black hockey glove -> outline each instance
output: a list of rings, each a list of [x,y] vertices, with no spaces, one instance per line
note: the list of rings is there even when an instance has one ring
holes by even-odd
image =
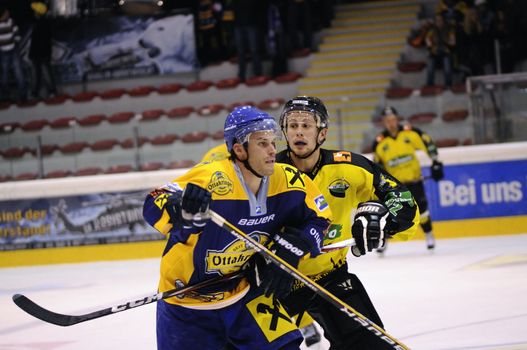
[[[444,178],[443,164],[440,161],[434,160],[431,166],[431,176],[434,181],[439,181]]]
[[[385,241],[390,235],[385,232],[386,225],[389,219],[389,211],[382,203],[374,201],[359,203],[352,227],[352,233],[356,246],[352,248],[352,253],[356,256],[365,255],[366,253],[384,245]]]
[[[284,233],[275,235],[273,249],[276,255],[294,267],[298,267],[300,259],[309,252],[309,245],[302,236],[302,232],[296,228],[286,227]],[[272,263],[267,266],[262,278],[261,287],[268,298],[272,293],[276,299],[283,299],[290,293],[295,278],[289,273]]]
[[[183,193],[181,203],[181,214],[183,219],[187,221],[191,221],[194,226],[201,227],[205,226],[210,217],[209,212],[209,207],[211,200],[211,193],[197,185],[190,183],[188,183]]]

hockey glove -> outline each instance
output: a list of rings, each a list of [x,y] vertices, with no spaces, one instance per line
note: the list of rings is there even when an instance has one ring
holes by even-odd
[[[387,208],[382,203],[374,201],[359,203],[352,227],[352,234],[356,244],[352,251],[355,256],[365,255],[366,253],[384,245],[385,240],[390,234],[385,234],[385,230],[389,214],[390,214]]]
[[[210,218],[209,207],[211,200],[211,193],[197,185],[190,183],[188,183],[182,195],[181,204],[181,215],[184,220],[192,222],[193,225],[197,227],[204,227]]]
[[[284,233],[275,235],[273,249],[276,255],[294,267],[298,267],[300,259],[309,252],[310,245],[304,239],[300,230],[290,227],[286,227]],[[275,264],[269,264],[263,274],[261,285],[266,297],[269,297],[272,293],[276,299],[283,299],[290,293],[294,281],[294,277],[290,273],[283,270]]]
[[[434,181],[439,181],[444,178],[443,164],[440,161],[434,160],[431,167],[431,176]]]

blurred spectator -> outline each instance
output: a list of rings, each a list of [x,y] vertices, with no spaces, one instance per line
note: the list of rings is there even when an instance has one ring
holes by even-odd
[[[285,73],[288,71],[287,62],[286,36],[283,23],[283,15],[286,10],[282,7],[283,2],[279,0],[271,0],[268,8],[267,17],[268,22],[267,27],[267,35],[266,39],[267,47],[267,53],[272,61],[272,75],[277,76]]]
[[[221,3],[220,30],[222,53],[223,59],[228,59],[234,56],[236,52],[236,48],[234,44],[234,17],[233,0],[223,0]]]
[[[313,29],[311,9],[309,0],[287,0],[288,4],[287,15],[288,31],[290,39],[290,46],[293,51],[304,48],[313,49]]]
[[[473,7],[467,10],[463,25],[463,31],[458,45],[463,48],[459,53],[460,66],[462,66],[463,80],[468,76],[484,75],[484,67],[487,62],[485,59],[484,50],[485,34],[482,26],[479,20],[477,10]]]
[[[215,62],[220,60],[220,42],[218,24],[215,15],[215,11],[219,10],[218,5],[214,4],[212,0],[199,0],[197,10],[197,16],[195,17],[197,21],[197,52],[198,58],[202,66],[205,66],[211,62]]]
[[[427,85],[431,86],[435,84],[435,73],[438,65],[442,65],[444,74],[445,86],[450,88],[452,85],[452,58],[451,53],[456,44],[455,30],[450,26],[445,24],[443,17],[440,15],[436,15],[435,18],[434,23],[427,33],[425,40],[429,55],[427,65]]]
[[[245,81],[246,77],[246,61],[247,45],[248,45],[252,60],[252,69],[255,76],[262,76],[262,62],[260,52],[260,46],[262,42],[261,29],[263,24],[259,21],[263,16],[260,14],[265,13],[265,1],[261,0],[233,0],[234,20],[234,29],[235,39],[238,56],[238,76],[241,81]]]
[[[22,61],[17,44],[20,40],[18,28],[10,16],[9,10],[4,7],[0,7],[0,64],[1,70],[0,91],[5,95],[4,98],[11,98],[11,92],[9,89],[9,75],[12,70],[14,77],[18,90],[16,98],[17,101],[25,101],[27,98],[27,85],[23,71]]]
[[[493,31],[493,37],[497,41],[499,45],[498,52],[500,56],[500,61],[501,67],[497,67],[498,62],[496,62],[497,72],[506,73],[510,73],[514,71],[515,61],[513,45],[513,37],[511,29],[508,25],[504,10],[498,10],[496,14],[496,18],[494,22]]]
[[[46,15],[48,8],[43,2],[34,2],[30,4],[34,14],[35,20],[31,37],[31,43],[29,53],[29,57],[33,64],[35,71],[35,81],[33,93],[34,97],[39,98],[41,87],[43,81],[46,88],[47,97],[57,94],[54,76],[51,67],[52,39],[52,24],[50,19]]]

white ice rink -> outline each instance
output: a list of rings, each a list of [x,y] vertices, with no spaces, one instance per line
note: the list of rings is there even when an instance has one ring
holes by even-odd
[[[434,253],[427,252],[422,241],[391,244],[383,259],[375,255],[351,259],[351,270],[361,278],[384,321],[387,331],[413,349],[424,350],[489,350],[510,350],[527,349],[527,234],[510,236],[440,240]],[[158,259],[91,263],[0,269],[0,350],[24,349],[31,350],[155,349],[155,306],[151,304],[117,314],[68,327],[63,327],[47,324],[24,313],[10,300],[13,294],[21,292],[43,306],[57,312],[72,314],[89,312],[155,292],[158,278]],[[325,341],[309,349],[327,349]]]

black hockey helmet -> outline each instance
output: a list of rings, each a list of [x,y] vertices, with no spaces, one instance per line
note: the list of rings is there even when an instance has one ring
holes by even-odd
[[[302,111],[309,112],[313,113],[317,126],[320,129],[327,128],[329,124],[329,118],[327,110],[324,104],[320,99],[316,97],[306,96],[298,96],[294,98],[287,101],[284,107],[280,117],[279,124],[283,131],[286,127],[286,115],[293,111]]]
[[[390,106],[386,106],[382,111],[381,116],[383,117],[388,115],[392,115],[398,116],[398,112],[397,111],[394,107]]]

